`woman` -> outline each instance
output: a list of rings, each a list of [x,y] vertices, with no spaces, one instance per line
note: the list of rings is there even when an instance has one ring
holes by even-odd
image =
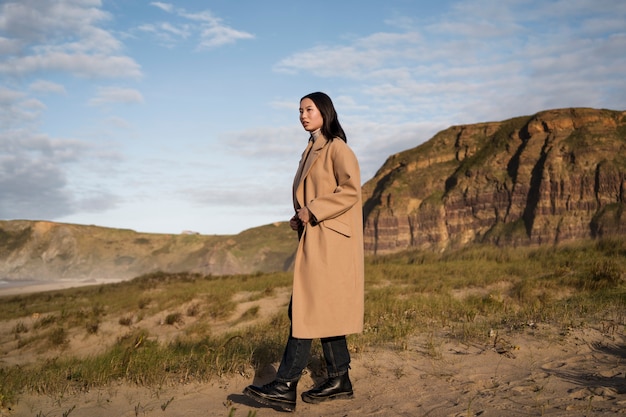
[[[328,400],[354,397],[348,373],[350,358],[345,335],[363,332],[364,294],[363,229],[360,172],[357,159],[347,144],[347,140],[330,97],[318,91],[303,97],[300,101],[300,123],[311,134],[294,179],[293,192],[294,215],[290,221],[291,228],[298,232],[299,242],[295,260],[292,297],[289,309],[291,332],[275,380],[263,386],[248,386],[243,393],[259,402],[286,411],[294,411],[296,404],[296,388],[300,377],[309,360],[312,339],[320,337],[329,378],[319,386],[303,393],[302,400],[309,403],[317,403]]]

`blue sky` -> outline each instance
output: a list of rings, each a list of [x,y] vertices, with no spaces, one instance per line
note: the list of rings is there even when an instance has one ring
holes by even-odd
[[[292,215],[291,182],[308,136],[298,123],[299,98],[312,91],[324,91],[333,98],[348,139],[361,164],[363,182],[369,180],[389,155],[417,146],[451,125],[500,120],[553,108],[586,107],[626,110],[626,3],[622,0],[560,0],[385,1],[321,0],[314,2],[241,0],[189,1],[67,0],[1,0],[0,5],[0,219],[46,220],[132,229],[143,232],[172,233],[191,230],[206,234],[234,234],[251,227],[287,220]]]

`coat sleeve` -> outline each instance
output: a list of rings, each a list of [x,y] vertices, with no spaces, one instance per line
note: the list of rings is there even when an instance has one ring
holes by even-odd
[[[357,159],[355,155],[345,142],[337,138],[330,143],[331,148],[329,154],[332,164],[332,175],[334,178],[334,183],[330,184],[327,193],[320,194],[313,200],[307,203],[307,207],[318,222],[334,218],[344,213],[360,201],[361,186],[360,181],[360,171]]]

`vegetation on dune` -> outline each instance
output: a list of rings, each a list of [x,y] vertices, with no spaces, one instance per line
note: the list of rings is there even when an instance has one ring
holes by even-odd
[[[237,294],[248,294],[246,300],[258,300],[271,295],[279,288],[288,289],[292,281],[289,273],[213,276],[185,273],[174,274],[154,273],[121,283],[7,297],[0,304],[0,316],[15,323],[10,334],[19,349],[56,350],[56,358],[25,365],[0,367],[0,404],[9,405],[25,392],[58,395],[120,381],[148,386],[210,380],[216,376],[234,373],[249,373],[279,360],[290,323],[284,310],[271,317],[259,317],[259,307],[252,306],[236,316]],[[592,326],[610,333],[624,334],[626,322],[626,238],[584,242],[564,247],[502,248],[476,245],[440,254],[414,251],[368,258],[366,262],[365,332],[349,337],[349,347],[355,355],[369,348],[408,349],[418,335],[428,335],[430,339],[490,344],[490,334],[528,332],[538,337],[561,337],[573,328]],[[72,357],[66,353],[72,337],[84,337],[97,334],[109,348],[102,353],[87,357]],[[143,319],[161,313],[166,326],[178,326],[182,329],[172,340],[160,341],[143,326]],[[110,341],[99,335],[101,325],[109,318],[128,331],[123,336]],[[220,320],[234,325],[249,322],[253,324],[216,333],[210,324]],[[25,324],[35,313],[38,318],[32,325]],[[315,345],[314,355],[321,354],[319,345]],[[431,354],[436,355],[435,343],[431,343]]]

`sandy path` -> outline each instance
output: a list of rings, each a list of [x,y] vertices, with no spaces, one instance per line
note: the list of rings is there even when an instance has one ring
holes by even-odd
[[[464,345],[444,341],[434,347],[423,338],[413,338],[405,351],[375,349],[354,356],[351,375],[355,391],[355,399],[312,405],[298,400],[296,415],[301,417],[338,416],[420,416],[443,417],[480,416],[484,417],[543,416],[605,416],[626,415],[626,338],[620,334],[606,335],[595,329],[574,330],[565,336],[549,337],[544,334],[555,334],[553,330],[528,332],[494,345]],[[261,407],[240,394],[244,387],[254,381],[250,375],[235,375],[208,383],[147,389],[122,385],[100,389],[78,395],[46,396],[24,396],[12,410],[1,410],[0,416],[93,417],[160,416],[167,417],[228,416],[233,408],[233,417],[244,416],[256,412],[257,417],[283,416],[288,414]],[[306,374],[299,384],[299,393],[313,385],[311,376]],[[255,383],[262,383],[273,377],[271,372],[257,378]]]

